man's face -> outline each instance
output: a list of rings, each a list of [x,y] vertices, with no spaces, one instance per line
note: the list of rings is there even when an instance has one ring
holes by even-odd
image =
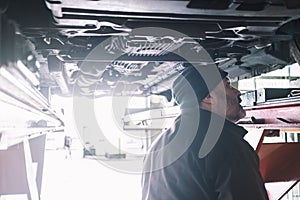
[[[222,113],[222,112],[225,114],[227,119],[233,122],[235,122],[244,117],[245,117],[246,113],[245,111],[240,104],[241,102],[240,95],[241,95],[240,91],[235,88],[231,86],[230,80],[228,78],[224,78],[222,82],[219,84],[217,86],[210,94],[214,103],[214,105],[212,105],[216,108],[212,108],[218,113]],[[226,97],[226,105],[224,105],[225,101],[224,97],[225,99]],[[226,109],[226,113],[223,112],[225,111]]]

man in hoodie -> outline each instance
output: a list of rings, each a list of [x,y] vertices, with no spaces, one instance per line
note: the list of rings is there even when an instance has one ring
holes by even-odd
[[[259,160],[257,155],[253,148],[243,138],[247,132],[244,128],[237,125],[236,122],[245,116],[245,111],[240,104],[240,91],[232,87],[225,71],[219,69],[214,66],[199,67],[189,66],[184,70],[174,82],[172,90],[174,98],[181,109],[181,114],[175,121],[172,127],[162,134],[154,141],[145,158],[142,180],[142,200],[149,200],[244,200],[264,200],[268,199],[267,193],[259,169]]]

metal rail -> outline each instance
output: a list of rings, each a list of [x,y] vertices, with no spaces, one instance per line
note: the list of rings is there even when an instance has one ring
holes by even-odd
[[[259,105],[244,107],[246,111],[246,117],[237,123],[247,128],[266,128],[271,129],[269,128],[278,129],[300,129],[300,117],[299,119],[300,111],[300,97],[296,97],[292,98],[286,98],[278,99],[261,103]]]

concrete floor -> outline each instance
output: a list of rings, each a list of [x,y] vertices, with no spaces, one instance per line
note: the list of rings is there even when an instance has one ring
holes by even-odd
[[[42,187],[41,200],[120,200],[137,200],[141,199],[141,177],[140,173],[134,173],[124,170],[121,173],[119,169],[128,169],[128,166],[132,166],[133,171],[139,171],[135,169],[140,169],[142,161],[142,158],[132,158],[108,160],[100,157],[90,157],[82,158],[82,150],[72,150],[72,157],[65,159],[66,152],[62,149],[58,150],[46,150],[45,155],[44,173]],[[127,168],[120,167],[118,170],[112,169],[111,166],[122,166],[127,165]],[[106,161],[104,165],[102,161]]]

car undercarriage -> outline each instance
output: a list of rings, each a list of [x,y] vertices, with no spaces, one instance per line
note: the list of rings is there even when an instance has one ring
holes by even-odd
[[[72,0],[56,1],[14,1],[3,3],[2,24],[3,36],[10,35],[9,39],[2,39],[12,52],[2,56],[2,62],[21,60],[33,73],[37,73],[40,79],[40,87],[49,87],[52,94],[73,95],[131,95],[145,95],[160,93],[168,89],[173,77],[184,68],[186,60],[181,57],[188,56],[194,59],[188,61],[205,65],[212,62],[227,72],[233,80],[239,80],[260,75],[260,74],[278,69],[299,60],[299,40],[300,4],[293,1],[210,1],[131,1],[127,2],[117,1],[76,1]],[[204,50],[207,58],[201,58]],[[39,62],[40,68],[35,65],[35,61]],[[13,48],[10,44],[16,44]]]

